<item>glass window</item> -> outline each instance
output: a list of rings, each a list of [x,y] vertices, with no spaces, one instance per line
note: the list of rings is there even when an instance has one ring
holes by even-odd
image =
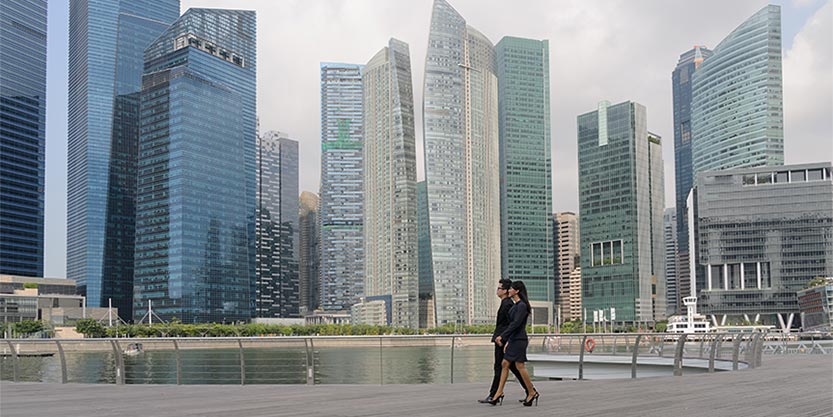
[[[806,177],[805,172],[804,170],[797,170],[795,171],[791,171],[791,181],[794,182],[801,182],[806,181]]]
[[[789,182],[789,173],[786,171],[781,171],[783,172],[778,172],[776,173],[775,182],[778,183],[785,183]]]
[[[743,185],[755,185],[755,175],[753,174],[748,174],[743,176]]]
[[[808,171],[808,180],[810,181],[823,180],[823,173],[822,169],[813,169]]]
[[[768,184],[772,183],[772,173],[761,173],[757,174],[757,184]]]

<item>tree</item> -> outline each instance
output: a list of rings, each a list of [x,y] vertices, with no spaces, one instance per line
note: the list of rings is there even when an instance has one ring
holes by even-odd
[[[22,320],[24,321],[17,322],[13,324],[13,328],[15,332],[21,335],[29,335],[35,333],[41,332],[45,329],[45,325],[42,321],[32,320]]]
[[[77,332],[85,335],[85,337],[104,337],[107,333],[105,326],[100,323],[94,319],[89,318],[83,319],[77,321],[75,327]]]
[[[667,321],[660,321],[655,323],[655,331],[659,333],[663,333],[666,332],[668,323]]]

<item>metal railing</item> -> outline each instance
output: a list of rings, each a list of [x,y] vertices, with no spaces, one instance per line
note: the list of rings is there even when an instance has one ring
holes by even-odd
[[[481,382],[491,379],[494,348],[489,335],[416,336],[326,336],[304,337],[94,339],[21,339],[0,341],[0,380],[72,383],[157,384],[307,384],[366,383],[379,384]],[[707,361],[708,372],[726,368],[737,370],[742,365],[749,368],[760,366],[763,353],[793,353],[792,343],[801,340],[772,340],[765,334],[611,334],[554,334],[530,335],[529,354],[575,355],[578,379],[584,379],[585,365],[603,356],[630,358],[632,379],[637,377],[640,359],[652,357],[672,359],[673,375],[681,375],[685,364],[694,360]],[[833,349],[823,346],[823,340],[815,340],[819,345],[808,345],[803,348],[806,352],[831,353]],[[141,343],[144,351],[134,356],[125,351],[129,343]],[[587,344],[592,339],[592,350]]]

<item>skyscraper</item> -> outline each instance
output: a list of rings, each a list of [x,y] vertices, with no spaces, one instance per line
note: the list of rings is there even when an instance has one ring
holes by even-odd
[[[362,75],[364,100],[364,198],[365,296],[390,295],[391,326],[418,328],[418,288],[416,158],[413,94],[408,44],[392,38],[388,45],[378,52],[365,66]]]
[[[145,48],[179,17],[179,0],[122,0],[116,1],[82,0],[71,2],[69,14],[69,67],[67,213],[67,277],[74,280],[90,306],[107,306],[109,298],[125,319],[129,319],[133,301],[133,293],[137,163],[139,135],[139,107]]]
[[[318,212],[319,200],[316,194],[305,191],[300,194],[299,215],[299,260],[300,264],[299,281],[300,311],[302,315],[311,312],[317,308],[319,303],[318,288],[319,266],[319,226]]]
[[[351,306],[363,295],[364,277],[363,208],[364,201],[363,178],[362,80],[361,76],[362,66],[356,64],[322,63],[320,67],[321,85],[321,149],[320,228],[320,309],[330,312],[349,312]]]
[[[782,70],[781,65],[781,29],[780,6],[769,5],[759,11],[739,26],[715,47],[713,55],[704,61],[691,77],[691,121],[693,138],[691,145],[693,176],[705,171],[767,165],[782,165],[784,160]]]
[[[299,164],[298,142],[289,138],[286,133],[270,131],[258,137],[257,154],[257,182],[256,253],[256,284],[255,317],[274,318],[284,318],[299,317],[301,295],[299,291],[299,237],[298,162]]]
[[[554,251],[556,258],[556,287],[558,295],[556,302],[560,309],[561,322],[581,319],[580,290],[582,282],[573,280],[572,271],[579,267],[580,244],[579,223],[578,216],[571,212],[561,212],[554,215],[555,245]],[[576,307],[576,297],[579,301]]]
[[[0,201],[0,274],[42,277],[44,256],[45,126],[46,88],[47,0],[10,0],[0,3]]]
[[[254,11],[206,9],[190,9],[146,49],[141,101],[142,114],[139,152],[136,233],[134,318],[140,319],[147,313],[149,301],[153,303],[153,311],[166,321],[175,317],[184,322],[230,322],[250,319],[255,307],[256,123],[256,16]]]
[[[426,181],[425,180],[416,183],[417,197],[417,218],[418,240],[418,280],[420,307],[419,306],[420,321],[419,328],[428,328],[435,327],[435,310],[433,301],[434,297],[433,284],[434,286],[433,278],[430,236],[429,207],[428,209]]]
[[[589,311],[604,310],[607,318],[610,308],[616,308],[616,321],[635,322],[665,319],[664,247],[663,230],[664,188],[660,137],[648,132],[646,108],[638,103],[628,102],[612,105],[607,102],[600,102],[598,110],[578,116],[579,189],[580,201],[581,269],[583,296],[583,306]]]
[[[677,65],[672,74],[674,133],[675,178],[676,230],[677,256],[688,257],[689,243],[686,201],[693,184],[692,153],[692,144],[695,139],[692,133],[691,113],[692,97],[692,81],[693,75],[704,61],[712,55],[712,51],[702,46],[694,46],[692,49],[680,55]],[[681,278],[689,279],[688,263],[682,262],[678,272]]]
[[[427,199],[430,209],[430,235],[434,282],[434,296],[437,325],[452,323],[492,323],[498,300],[492,290],[500,277],[500,198],[498,153],[498,89],[493,45],[484,35],[466,24],[466,20],[444,0],[434,0],[423,87],[425,170],[427,186]]]
[[[677,225],[676,212],[675,208],[666,208],[663,216],[664,230],[665,256],[666,307],[668,315],[682,313],[682,298],[679,294],[679,289],[677,272],[678,268],[678,260],[677,256],[678,250],[677,235]]]
[[[549,41],[507,37],[503,37],[495,47],[498,83],[499,123],[502,276],[514,280],[523,280],[527,288],[535,323],[552,324],[556,288],[553,269],[552,212],[549,76]]]

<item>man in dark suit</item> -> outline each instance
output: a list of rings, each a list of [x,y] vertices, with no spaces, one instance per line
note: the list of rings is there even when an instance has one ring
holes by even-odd
[[[504,356],[503,347],[495,344],[495,338],[501,334],[509,324],[509,311],[514,304],[512,300],[508,295],[508,290],[513,282],[508,279],[501,279],[495,293],[501,300],[501,304],[497,313],[495,329],[491,339],[495,345],[494,362],[494,378],[488,396],[484,399],[477,400],[480,403],[489,403],[496,391],[500,382],[501,366]],[[522,378],[513,362],[510,366],[510,369],[527,394],[528,390],[524,383]]]

